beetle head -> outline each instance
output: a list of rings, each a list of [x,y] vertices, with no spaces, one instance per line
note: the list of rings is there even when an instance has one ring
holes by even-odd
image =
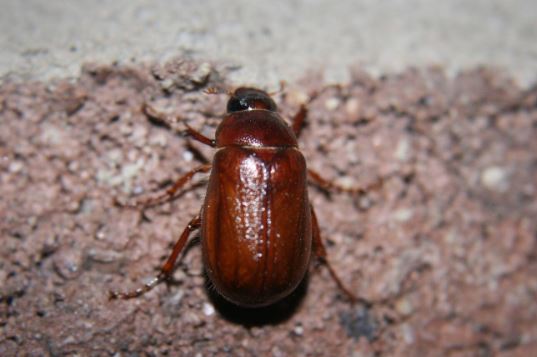
[[[275,103],[266,92],[258,89],[242,87],[235,90],[229,99],[227,105],[227,112],[230,113],[249,110],[253,110],[262,109],[270,111],[276,111],[277,108]]]

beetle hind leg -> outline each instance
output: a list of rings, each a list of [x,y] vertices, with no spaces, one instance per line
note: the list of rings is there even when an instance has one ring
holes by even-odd
[[[372,305],[370,301],[362,297],[357,296],[349,290],[341,280],[331,265],[328,259],[326,250],[320,236],[320,230],[316,216],[313,207],[311,207],[312,229],[312,236],[313,252],[316,256],[327,268],[332,278],[336,283],[338,287],[347,297],[352,303],[360,303],[365,306],[368,307]]]
[[[148,283],[141,287],[135,290],[127,292],[109,291],[109,300],[122,299],[129,299],[138,297],[153,289],[156,286],[163,281],[168,279],[172,272],[178,257],[185,245],[191,232],[198,228],[201,224],[200,216],[198,215],[190,221],[183,231],[180,237],[175,244],[172,252],[170,256],[162,267],[160,273]]]

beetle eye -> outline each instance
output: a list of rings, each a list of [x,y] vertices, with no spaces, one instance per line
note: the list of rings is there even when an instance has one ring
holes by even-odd
[[[241,111],[248,110],[250,107],[246,98],[242,97],[242,98],[233,97],[229,99],[227,106],[227,112],[229,113]]]

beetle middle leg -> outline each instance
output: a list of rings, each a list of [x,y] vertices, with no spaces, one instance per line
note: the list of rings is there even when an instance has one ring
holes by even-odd
[[[371,306],[373,304],[371,302],[364,298],[357,296],[348,289],[343,283],[340,279],[335,271],[332,267],[328,259],[326,250],[321,238],[320,230],[314,209],[311,205],[312,238],[313,252],[319,260],[325,264],[332,278],[336,283],[341,290],[349,299],[353,303],[359,302],[367,307]]]
[[[197,167],[184,174],[172,186],[162,193],[155,196],[126,204],[119,202],[116,198],[115,203],[120,206],[134,208],[155,206],[172,200],[176,192],[189,182],[196,173],[204,173],[209,172],[211,168],[211,164],[205,164]],[[178,121],[177,118],[173,118],[165,113],[159,111],[147,104],[144,104],[142,108],[143,113],[148,117],[152,119],[157,120],[161,123],[170,128]],[[205,136],[189,126],[185,123],[186,129],[183,133],[204,144],[215,148],[215,141]]]
[[[204,164],[206,165],[201,165],[193,169],[186,173],[182,176],[169,188],[165,191],[155,196],[144,199],[131,203],[124,204],[116,200],[116,204],[117,204],[123,207],[137,208],[142,207],[149,207],[165,203],[172,200],[177,191],[181,189],[184,185],[188,183],[196,173],[205,173],[211,170],[212,165],[208,164]]]
[[[364,194],[371,190],[379,189],[384,184],[384,178],[379,178],[372,183],[366,186],[361,186],[347,187],[328,180],[324,178],[314,170],[308,169],[308,174],[311,180],[324,189],[328,191],[333,190],[354,194]],[[297,139],[300,135],[305,122],[308,110],[305,104],[302,104],[299,110],[295,115],[292,121],[292,129]]]
[[[190,221],[175,244],[172,253],[165,263],[162,267],[159,274],[148,283],[143,286],[142,287],[132,291],[124,293],[116,291],[109,291],[109,300],[118,299],[129,299],[138,297],[151,290],[157,285],[168,278],[171,274],[175,265],[176,260],[183,249],[191,232],[198,228],[201,224],[200,216],[198,215]]]
[[[380,189],[383,185],[386,178],[378,177],[376,180],[369,184],[364,186],[344,186],[324,178],[318,173],[312,169],[308,169],[308,174],[311,180],[317,185],[323,189],[329,191],[333,190],[353,194],[365,194],[371,190],[376,190]]]

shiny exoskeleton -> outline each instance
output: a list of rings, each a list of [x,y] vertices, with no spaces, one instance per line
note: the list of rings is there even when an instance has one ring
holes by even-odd
[[[188,127],[187,133],[195,139],[217,149],[211,165],[203,165],[185,174],[164,194],[146,201],[141,205],[152,205],[169,199],[198,172],[211,172],[204,203],[198,216],[192,219],[177,242],[170,257],[164,265],[158,277],[140,289],[127,293],[111,292],[111,298],[129,298],[138,296],[151,289],[171,274],[176,260],[192,231],[199,228],[205,269],[208,277],[218,292],[228,300],[240,306],[253,307],[268,305],[290,294],[302,280],[307,272],[312,254],[325,261],[332,276],[338,285],[352,300],[357,299],[342,284],[326,260],[326,252],[320,238],[317,220],[308,198],[307,183],[308,177],[325,187],[336,186],[324,180],[316,173],[307,169],[305,160],[298,148],[297,137],[307,112],[303,106],[290,127],[276,111],[277,106],[266,92],[251,88],[238,88],[231,96],[228,102],[226,115],[216,130],[215,141]],[[149,107],[148,115],[154,115]]]

